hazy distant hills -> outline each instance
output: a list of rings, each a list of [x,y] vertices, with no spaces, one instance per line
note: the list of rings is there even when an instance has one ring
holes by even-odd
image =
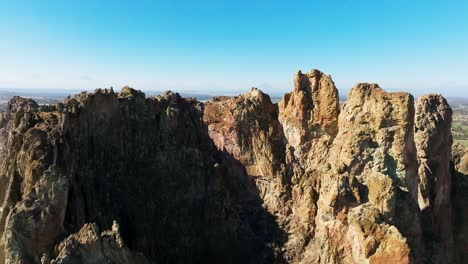
[[[35,99],[40,104],[54,103],[54,102],[63,100],[66,97],[81,93],[84,90],[64,89],[54,89],[26,88],[17,89],[11,88],[0,88],[0,106],[5,103],[14,96],[18,96]],[[201,92],[187,91],[173,91],[179,93],[182,97],[191,98],[195,98],[201,102],[210,100],[215,96],[233,96],[242,94],[249,89],[244,90],[246,91],[205,91]],[[468,95],[456,97],[447,96],[446,98],[449,102],[451,104],[463,105],[468,104]],[[279,91],[269,93],[272,102],[276,102],[280,101],[284,93]],[[148,91],[142,90],[148,96],[155,96],[165,93],[161,90]],[[342,91],[339,97],[339,101],[345,101],[347,98],[348,91]],[[425,93],[410,90],[409,93],[417,97],[422,95]],[[397,91],[396,89],[387,89],[391,91]],[[120,88],[113,89],[118,91]],[[92,91],[92,89],[88,89],[87,91]]]

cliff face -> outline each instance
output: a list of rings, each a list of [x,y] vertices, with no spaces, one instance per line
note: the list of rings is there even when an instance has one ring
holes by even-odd
[[[284,96],[279,104],[272,103],[268,95],[254,88],[248,93],[234,97],[218,97],[204,104],[169,92],[157,97],[147,98],[140,92],[125,86],[119,94],[107,89],[78,95],[54,106],[39,106],[31,100],[14,98],[0,118],[0,151],[1,165],[0,257],[4,263],[92,263],[109,261],[117,263],[220,263],[463,263],[467,233],[464,224],[468,218],[466,199],[466,152],[461,147],[451,148],[451,109],[441,95],[427,95],[416,100],[407,93],[387,93],[375,84],[358,84],[350,92],[347,100],[340,109],[337,90],[331,77],[317,70],[304,74],[299,72],[294,75],[294,91]]]
[[[452,158],[451,171],[453,176],[452,193],[452,205],[453,211],[452,215],[453,219],[453,234],[456,253],[456,263],[465,263],[468,261],[468,257],[464,253],[468,252],[468,245],[467,241],[468,235],[468,161],[468,149],[459,144],[453,146],[452,151]]]
[[[213,262],[224,261],[237,263],[249,260],[255,262],[266,261],[274,257],[273,249],[276,237],[281,233],[270,214],[263,209],[255,188],[246,176],[234,168],[225,167],[224,161],[230,158],[216,149],[202,121],[203,105],[197,101],[182,99],[179,95],[170,92],[155,98],[146,98],[141,92],[126,87],[119,94],[109,90],[98,90],[93,94],[83,93],[55,106],[43,107],[22,107],[24,100],[15,99],[10,104],[11,113],[6,112],[4,125],[7,131],[6,152],[2,165],[2,184],[1,244],[2,258],[5,263],[36,263],[53,260],[57,263],[73,263],[74,257],[85,263],[96,263],[92,260],[108,259],[122,263],[145,263],[144,259],[160,262]],[[101,248],[95,247],[105,242],[109,245]],[[114,221],[120,228],[113,228]]]
[[[422,226],[424,231],[427,250],[437,262],[453,261],[454,253],[452,206],[451,194],[452,192],[452,176],[450,172],[450,163],[452,140],[451,130],[452,114],[452,110],[444,98],[439,95],[427,95],[419,98],[416,104],[415,137],[419,167],[418,171],[419,181],[418,200],[422,215]]]
[[[416,176],[416,161],[412,129],[414,112],[413,99],[409,94],[399,93],[387,93],[375,84],[358,84],[350,91],[347,102],[343,105],[338,122],[339,131],[331,146],[324,165],[316,167],[320,180],[318,207],[318,214],[315,220],[317,228],[314,239],[306,250],[307,260],[313,262],[334,262],[343,259],[348,263],[407,263],[416,261],[415,256],[421,256],[420,233],[418,222],[417,208],[411,194]],[[323,244],[329,245],[323,251],[316,249]],[[412,254],[412,249],[416,254]]]
[[[451,110],[446,101],[440,95],[430,95],[419,98],[417,102],[408,93],[387,93],[375,84],[358,84],[351,91],[340,112],[338,104],[338,93],[331,77],[316,70],[304,74],[298,72],[294,77],[294,91],[284,96],[275,113],[269,100],[259,100],[251,94],[264,94],[254,89],[248,94],[207,103],[205,110],[205,121],[208,125],[211,136],[220,148],[228,152],[247,168],[247,172],[256,182],[267,209],[276,215],[279,226],[288,233],[288,238],[283,247],[283,259],[293,263],[424,263],[432,261],[436,263],[455,262],[455,255],[451,214],[452,210],[450,161],[451,139]],[[265,154],[265,149],[271,158],[249,162],[245,157],[259,157]],[[266,169],[274,161],[276,169],[283,159],[284,170]],[[271,149],[285,152],[272,154]],[[267,122],[270,126],[256,126]],[[248,140],[239,140],[246,135]],[[251,170],[252,166],[262,169]],[[269,140],[260,140],[266,136]]]

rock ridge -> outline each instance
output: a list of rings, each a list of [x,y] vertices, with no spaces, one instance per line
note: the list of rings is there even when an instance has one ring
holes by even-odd
[[[275,105],[268,95],[255,87],[245,94],[232,97],[219,96],[204,104],[169,91],[155,97],[148,97],[142,92],[125,86],[119,93],[112,89],[97,89],[92,93],[83,92],[55,105],[41,107],[32,100],[14,97],[0,116],[0,263],[200,263],[464,263],[468,233],[464,225],[468,216],[467,192],[468,154],[462,146],[454,145],[451,134],[452,110],[442,95],[430,94],[415,99],[406,92],[390,93],[372,83],[359,83],[350,90],[347,101],[340,106],[338,91],[330,75],[314,69],[305,74],[299,71],[293,77],[294,89]]]

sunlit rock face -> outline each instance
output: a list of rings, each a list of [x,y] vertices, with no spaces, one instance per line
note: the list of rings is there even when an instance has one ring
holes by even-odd
[[[432,253],[432,258],[438,262],[453,261],[454,250],[452,209],[451,195],[452,191],[452,175],[450,172],[450,164],[452,141],[451,129],[452,117],[452,111],[446,100],[441,95],[431,94],[419,97],[416,103],[415,134],[415,141],[417,148],[417,152],[419,167],[418,171],[419,181],[418,200],[420,208],[422,212],[422,226],[424,230],[425,236],[427,251]]]
[[[236,97],[217,97],[206,103],[180,97],[177,93],[167,92],[159,96],[148,98],[141,92],[125,86],[118,94],[111,89],[99,89],[92,93],[82,93],[55,105],[41,107],[31,100],[15,97],[0,118],[0,197],[2,205],[0,213],[0,258],[3,263],[371,263],[464,263],[468,233],[465,224],[468,218],[467,197],[468,153],[462,146],[452,147],[451,126],[452,110],[441,95],[422,96],[416,100],[408,93],[387,93],[376,84],[362,83],[352,88],[345,103],[340,108],[338,92],[330,75],[316,69],[306,73],[298,72],[293,76],[294,89],[277,104],[272,103],[269,96],[256,88]]]

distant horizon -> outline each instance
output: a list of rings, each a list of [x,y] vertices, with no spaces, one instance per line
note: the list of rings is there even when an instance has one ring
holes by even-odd
[[[98,89],[109,89],[110,87],[100,87],[84,89],[60,88],[42,88],[38,87],[34,88],[12,88],[0,87],[0,92],[17,94],[28,93],[39,95],[58,94],[67,96],[79,93],[84,91],[88,92],[92,92]],[[202,91],[198,91],[175,89],[139,89],[130,85],[127,85],[130,87],[152,95],[164,93],[166,91],[170,91],[182,94],[194,95],[211,96],[218,96],[222,95],[229,96],[235,96],[247,93],[252,87],[244,89],[232,90],[231,91],[215,90],[211,89]],[[468,99],[468,94],[464,94],[460,96],[425,90],[409,89],[401,89],[380,87],[388,92],[405,92],[411,94],[416,98],[428,94],[440,94],[447,99]],[[284,94],[293,91],[293,86],[289,89],[273,91],[273,92],[257,87],[255,87],[272,97],[282,97]],[[337,87],[340,99],[346,99],[351,88],[344,90]],[[112,87],[113,88],[115,92],[119,92],[124,86],[120,87]]]
[[[452,96],[468,96],[468,18],[468,1],[457,0],[441,1],[407,1],[397,0],[367,1],[363,0],[301,1],[293,3],[261,0],[228,2],[220,1],[107,1],[82,0],[77,2],[54,0],[40,1],[20,0],[16,1],[0,1],[0,32],[5,39],[0,44],[0,87],[39,87],[80,89],[84,87],[121,87],[128,84],[143,91],[162,86],[162,90],[197,91],[244,91],[253,86],[270,93],[285,93],[291,85],[294,72],[300,69],[305,72],[314,67],[332,76],[337,86],[344,94],[357,82],[377,83],[386,90],[398,90],[422,93],[432,92]]]
[[[250,86],[244,89],[240,88],[229,89],[219,88],[211,88],[195,89],[179,88],[175,87],[171,88],[139,88],[136,86],[130,84],[114,85],[84,88],[76,88],[72,87],[68,88],[54,87],[12,87],[0,86],[0,91],[20,90],[41,91],[93,91],[96,89],[101,89],[113,87],[115,90],[119,90],[124,87],[128,86],[141,91],[157,92],[172,91],[188,93],[203,93],[230,94],[228,93],[237,94],[241,94],[249,91],[253,87],[257,88],[268,94],[272,94],[277,95],[286,93],[292,91],[293,87],[293,80],[291,76],[290,86],[285,88],[274,88],[269,85],[264,83]],[[399,88],[382,86],[379,82],[364,81],[360,82],[357,82],[353,85],[347,88],[337,87],[341,96],[343,92],[347,95],[354,86],[359,83],[375,83],[388,92],[406,92],[415,96],[419,96],[432,93],[441,94],[447,97],[459,97],[468,98],[468,85],[460,87],[420,88]],[[335,79],[332,80],[337,84],[336,83]]]

